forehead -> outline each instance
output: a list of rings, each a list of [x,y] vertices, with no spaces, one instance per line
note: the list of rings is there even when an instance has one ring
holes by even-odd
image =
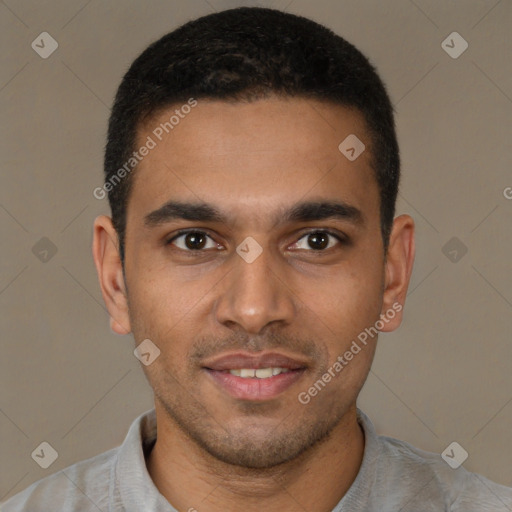
[[[358,111],[334,104],[299,98],[271,98],[248,103],[230,103],[221,101],[197,100],[197,105],[190,109],[175,105],[158,113],[139,128],[137,148],[150,141],[153,147],[139,163],[134,173],[128,215],[140,218],[148,212],[172,199],[222,203],[226,210],[236,214],[249,211],[254,219],[263,219],[273,204],[291,203],[311,195],[340,199],[363,208],[365,201],[378,199],[377,187],[371,163],[371,143],[363,117]],[[340,151],[339,146],[348,136],[355,136],[365,144],[365,150],[352,162]]]

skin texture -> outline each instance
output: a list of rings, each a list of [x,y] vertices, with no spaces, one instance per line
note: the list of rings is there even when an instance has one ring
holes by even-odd
[[[160,491],[176,509],[204,512],[240,510],[294,511],[299,510],[330,511],[347,491],[359,471],[364,449],[364,436],[356,420],[356,399],[368,374],[375,351],[376,336],[306,405],[297,400],[298,393],[308,390],[365,329],[371,326],[395,304],[404,304],[414,258],[414,222],[405,214],[395,218],[386,259],[380,228],[378,187],[371,166],[371,142],[361,114],[345,107],[307,99],[271,98],[249,103],[232,103],[202,100],[137,166],[127,212],[125,281],[119,256],[117,236],[109,217],[101,216],[95,220],[93,252],[103,296],[111,316],[111,328],[120,335],[132,332],[137,345],[148,338],[162,350],[160,356],[143,369],[155,395],[158,438],[147,462],[149,473]],[[203,369],[205,359],[235,351],[258,353],[271,351],[297,358],[307,366],[301,377],[278,396],[259,402],[232,398]],[[211,203],[227,216],[227,222],[175,220],[148,227],[143,218],[170,200]],[[283,222],[283,211],[302,201],[344,201],[361,211],[361,223],[335,218],[312,221]],[[350,133],[365,142],[366,150],[352,163],[337,148]],[[200,252],[189,247],[184,236],[169,243],[179,229],[196,228],[208,235]],[[260,257],[248,264],[235,250],[247,236],[255,239],[263,250]],[[140,127],[139,140],[141,146],[157,125],[169,119],[175,105],[153,117]],[[327,229],[349,241],[341,242],[330,235],[328,247],[320,250],[310,245],[308,233]],[[380,330],[390,332],[399,326],[403,312],[398,312]]]

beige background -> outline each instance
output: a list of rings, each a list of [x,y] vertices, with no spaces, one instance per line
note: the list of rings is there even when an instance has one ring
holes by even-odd
[[[1,448],[0,499],[6,499],[40,478],[121,443],[134,417],[152,407],[152,393],[133,354],[134,339],[111,334],[91,257],[91,225],[96,215],[108,212],[106,200],[95,200],[91,191],[102,183],[102,159],[109,108],[119,81],[133,59],[152,41],[187,20],[218,10],[239,5],[268,5],[305,15],[331,27],[370,56],[386,82],[396,108],[404,176],[397,213],[409,212],[417,222],[417,259],[406,308],[405,321],[399,331],[381,336],[375,363],[359,404],[372,418],[378,431],[440,454],[454,440],[470,453],[464,467],[512,487],[511,451],[512,441],[512,271],[512,201],[505,197],[512,186],[512,99],[511,42],[512,6],[511,0],[361,0],[246,2],[214,0],[160,1],[6,0],[0,4],[1,63],[0,98],[3,119],[0,137],[2,163],[0,220],[2,232],[0,299],[2,316],[0,444]],[[32,460],[31,452],[44,440],[58,451],[58,459],[45,471]],[[45,30],[60,44],[54,54],[44,61],[31,47],[31,42]],[[470,44],[468,50],[455,60],[442,49],[441,42],[455,30]],[[469,250],[458,262],[451,262],[441,249],[454,236]],[[31,250],[43,236],[51,240],[58,252],[43,263]]]

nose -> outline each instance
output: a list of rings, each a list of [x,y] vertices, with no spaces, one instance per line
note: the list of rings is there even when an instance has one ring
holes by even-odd
[[[248,333],[259,334],[268,324],[275,323],[290,324],[296,311],[292,292],[287,285],[285,272],[282,267],[277,261],[273,261],[269,249],[264,249],[260,255],[253,261],[249,262],[240,257],[238,253],[233,254],[233,262],[234,268],[227,275],[220,295],[215,304],[215,314],[218,322],[230,328],[236,325],[243,329]]]

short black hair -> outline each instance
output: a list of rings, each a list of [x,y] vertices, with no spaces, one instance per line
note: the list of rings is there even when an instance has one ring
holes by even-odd
[[[380,218],[382,235],[386,252],[393,221],[400,174],[400,162],[392,105],[383,83],[369,60],[351,44],[326,27],[306,18],[270,8],[242,7],[211,14],[188,22],[150,45],[133,63],[123,78],[116,95],[109,122],[104,164],[105,182],[112,184],[107,188],[113,223],[119,238],[120,256],[124,266],[124,250],[127,208],[133,173],[122,173],[123,179],[113,180],[133,154],[140,123],[169,106],[200,98],[230,101],[253,101],[274,95],[315,99],[357,109],[362,115],[369,131],[372,163],[380,195]]]

